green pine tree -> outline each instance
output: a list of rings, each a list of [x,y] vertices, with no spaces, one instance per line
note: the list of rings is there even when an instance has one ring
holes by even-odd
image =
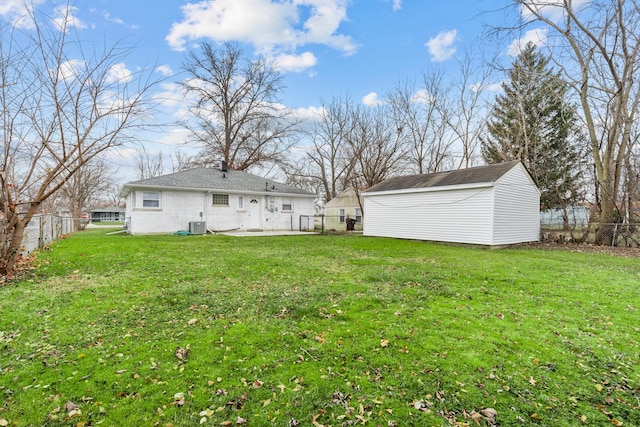
[[[541,209],[561,209],[565,214],[565,224],[567,220],[567,208],[582,201],[582,175],[584,158],[579,149],[582,138],[578,125],[578,118],[575,108],[567,99],[568,86],[549,65],[549,58],[538,52],[534,43],[529,43],[517,57],[509,74],[509,80],[502,84],[503,93],[496,97],[487,126],[488,135],[482,139],[482,156],[487,163],[497,163],[514,160],[521,160],[527,168],[541,191]]]

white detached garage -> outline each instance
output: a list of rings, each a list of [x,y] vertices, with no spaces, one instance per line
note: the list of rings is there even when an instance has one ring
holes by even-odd
[[[382,182],[363,192],[364,206],[363,235],[496,246],[527,242],[538,241],[540,226],[540,192],[526,169],[520,161],[503,163],[439,173],[396,177]]]

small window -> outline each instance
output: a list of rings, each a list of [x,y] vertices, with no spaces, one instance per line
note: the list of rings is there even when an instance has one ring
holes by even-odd
[[[227,194],[212,194],[212,205],[219,206],[228,206],[229,204],[229,195]]]
[[[289,199],[285,198],[282,202],[282,210],[285,211],[292,211],[292,201],[289,197]]]
[[[142,203],[142,207],[151,208],[159,208],[160,206],[160,193],[156,192],[143,192]]]
[[[341,208],[340,210],[339,208],[339,221],[340,223],[344,223],[345,221],[345,209]]]
[[[360,208],[356,208],[355,210],[356,220],[357,223],[361,223],[362,221],[362,212]]]
[[[238,209],[242,210],[243,208],[244,210],[244,198],[243,196],[239,196],[238,199]]]

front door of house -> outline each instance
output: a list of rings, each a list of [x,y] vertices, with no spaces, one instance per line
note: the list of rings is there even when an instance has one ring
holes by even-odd
[[[249,230],[262,230],[261,213],[260,204],[260,200],[257,196],[256,198],[250,198],[248,206],[249,224]]]

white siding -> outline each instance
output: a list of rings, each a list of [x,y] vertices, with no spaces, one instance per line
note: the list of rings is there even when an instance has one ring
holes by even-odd
[[[540,215],[539,211],[540,197],[539,192],[522,165],[518,164],[499,179],[495,186],[495,201],[493,245],[501,245],[535,241],[539,241],[540,223]]]
[[[290,199],[293,206],[291,211],[281,212],[282,197],[276,196],[271,196],[229,193],[229,206],[213,205],[211,193],[199,191],[190,191],[148,190],[161,192],[159,208],[141,208],[141,200],[142,190],[137,189],[129,194],[127,202],[127,215],[130,234],[166,234],[189,229],[189,222],[196,221],[206,221],[206,228],[217,231],[221,231],[237,229],[246,230],[250,229],[248,205],[253,198],[260,200],[260,228],[267,230],[298,230],[300,215],[314,215],[314,198],[289,196],[284,197]],[[239,200],[240,196],[244,197],[244,208],[239,208]],[[269,198],[274,198],[273,209],[270,208]]]
[[[402,190],[374,193],[364,193],[364,235],[486,245],[495,246],[534,241],[539,240],[539,192],[522,164],[517,164],[494,183],[480,184],[472,188],[468,185],[444,187],[431,187],[423,191]]]
[[[160,192],[160,208],[141,208],[141,189],[131,192],[127,210],[131,209],[129,216],[129,230],[131,234],[172,233],[179,230],[188,230],[190,221],[202,221],[198,213],[202,212],[205,216],[207,211],[206,200],[207,194],[202,192],[177,192],[153,190]],[[128,207],[131,202],[131,208]]]
[[[492,240],[493,187],[487,186],[466,189],[446,188],[418,192],[394,194],[365,194],[364,219],[364,235],[450,242],[490,245]]]

